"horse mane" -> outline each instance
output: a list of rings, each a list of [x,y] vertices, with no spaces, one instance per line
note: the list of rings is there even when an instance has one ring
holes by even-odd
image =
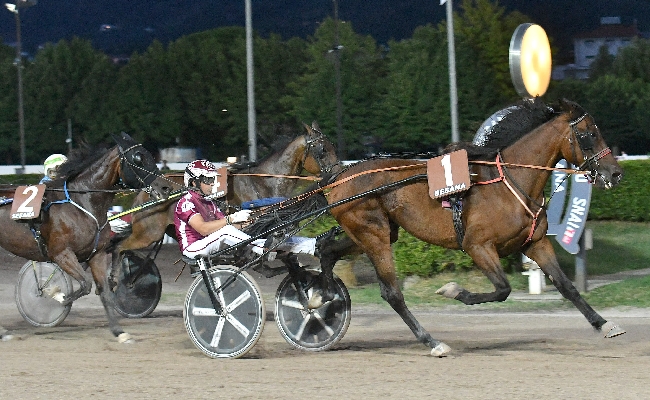
[[[511,145],[525,135],[541,125],[549,121],[555,117],[560,113],[569,111],[569,103],[577,107],[577,104],[566,101],[562,101],[557,105],[553,106],[549,106],[542,101],[539,97],[532,99],[524,99],[506,108],[507,112],[500,120],[490,127],[489,133],[485,137],[483,145],[476,145],[470,142],[463,142],[453,143],[445,148],[444,153],[462,149],[466,150],[470,159],[486,159],[493,158],[502,149]]]
[[[74,178],[87,169],[94,163],[108,152],[109,148],[106,144],[92,146],[87,143],[82,143],[79,147],[74,149],[69,152],[67,161],[59,167],[57,178],[55,180],[55,184],[60,182],[62,184],[63,181],[70,180]]]
[[[280,135],[275,137],[273,143],[264,143],[266,146],[271,148],[270,152],[260,159],[254,162],[238,163],[231,164],[230,167],[233,171],[239,171],[244,170],[255,167],[263,163],[275,154],[279,153],[283,151],[297,138],[302,135],[296,135],[292,137],[285,135]]]

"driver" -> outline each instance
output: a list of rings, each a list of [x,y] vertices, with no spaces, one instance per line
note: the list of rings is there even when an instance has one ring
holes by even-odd
[[[190,190],[177,202],[174,219],[176,234],[182,254],[187,257],[206,256],[221,249],[251,238],[248,234],[241,231],[241,224],[248,220],[251,210],[241,210],[226,216],[212,199],[215,188],[215,179],[219,175],[214,165],[206,160],[195,160],[186,167],[184,174],[184,184]],[[276,249],[289,252],[314,254],[316,238],[292,237]],[[257,255],[264,254],[265,239],[257,239],[249,245],[250,250]]]
[[[51,154],[44,162],[44,176],[38,184],[43,184],[56,178],[58,170],[58,167],[64,163],[68,160],[66,156],[62,154]]]

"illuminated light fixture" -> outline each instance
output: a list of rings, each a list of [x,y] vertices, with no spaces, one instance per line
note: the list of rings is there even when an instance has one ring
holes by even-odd
[[[516,90],[519,95],[526,98],[541,96],[545,93],[548,88],[550,81],[552,66],[552,60],[550,47],[547,35],[543,28],[538,25],[530,23],[524,23],[517,27],[511,39],[509,53],[509,62],[511,77]]]

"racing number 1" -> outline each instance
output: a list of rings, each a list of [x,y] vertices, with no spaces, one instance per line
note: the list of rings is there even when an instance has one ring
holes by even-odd
[[[454,184],[453,179],[451,167],[451,158],[449,154],[445,154],[441,159],[441,164],[444,170],[445,180],[447,186],[451,186]]]

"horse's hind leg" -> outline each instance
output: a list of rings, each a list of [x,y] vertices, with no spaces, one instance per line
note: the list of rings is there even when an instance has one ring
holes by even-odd
[[[86,295],[89,294],[93,284],[85,278],[82,266],[78,262],[77,257],[71,250],[67,249],[52,257],[52,260],[69,275],[73,278],[80,284],[80,288],[76,291],[70,294],[70,296],[63,301],[64,305],[70,304],[77,299]]]
[[[0,341],[7,341],[13,339],[13,335],[10,334],[9,331],[2,326],[0,324]]]
[[[405,302],[403,294],[399,287],[392,252],[390,245],[390,236],[386,235],[385,240],[371,233],[369,227],[362,232],[358,232],[357,239],[361,247],[366,253],[373,264],[375,268],[379,281],[382,298],[389,303],[411,330],[418,340],[432,349],[430,354],[440,357],[444,356],[452,350],[444,343],[433,338],[420,324],[410,311]]]
[[[501,266],[498,254],[495,249],[482,247],[469,247],[465,250],[472,258],[476,264],[495,287],[494,292],[484,293],[476,293],[470,292],[454,282],[448,283],[435,292],[451,299],[456,299],[467,305],[478,304],[488,302],[505,301],[511,292],[511,288],[506,276]]]
[[[109,260],[110,254],[99,250],[89,261],[91,270],[97,289],[99,295],[106,313],[111,333],[116,337],[120,343],[132,343],[133,341],[128,333],[124,332],[118,321],[119,315],[113,306],[115,306],[113,294],[110,290],[105,289],[109,287],[108,276],[108,269],[111,261]]]
[[[607,321],[598,314],[583,298],[570,280],[561,269],[559,265],[554,251],[551,244],[546,237],[541,240],[533,244],[524,254],[535,261],[562,295],[573,303],[578,310],[583,314],[591,325],[596,329],[603,332],[606,338],[614,337],[625,333],[625,330],[613,323]]]
[[[334,289],[335,285],[333,275],[333,269],[337,261],[345,255],[351,254],[356,245],[348,236],[338,240],[335,239],[336,228],[332,228],[330,237],[321,238],[322,242],[317,241],[318,255],[320,260],[321,270],[320,276],[321,290],[316,292],[315,290],[308,303],[308,308],[313,309],[318,308],[328,301],[334,299],[336,293]]]

